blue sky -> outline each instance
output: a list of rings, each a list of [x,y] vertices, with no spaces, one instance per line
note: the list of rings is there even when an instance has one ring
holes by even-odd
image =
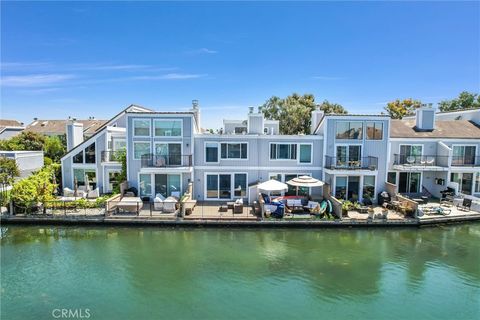
[[[28,124],[35,117],[51,119],[94,117],[108,119],[129,104],[135,103],[159,110],[186,110],[194,98],[201,102],[203,127],[220,128],[222,118],[238,118],[246,115],[248,106],[258,106],[272,95],[285,96],[293,92],[314,94],[319,102],[325,99],[342,104],[352,113],[379,113],[387,102],[394,99],[411,97],[433,103],[456,96],[463,90],[478,92],[480,87],[480,6],[478,2],[308,2],[304,3],[270,2],[227,3],[115,2],[39,2],[1,2],[1,117],[18,119]]]

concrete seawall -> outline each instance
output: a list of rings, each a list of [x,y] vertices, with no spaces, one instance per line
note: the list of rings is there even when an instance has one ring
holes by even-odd
[[[336,228],[389,227],[414,227],[431,226],[455,223],[480,222],[480,214],[473,214],[471,215],[448,217],[437,217],[426,220],[416,219],[410,219],[402,221],[396,220],[348,220],[316,221],[300,220],[296,221],[266,220],[268,221],[253,220],[166,220],[147,218],[116,218],[94,217],[24,217],[12,216],[2,217],[0,221],[2,225],[18,224],[29,225],[62,225],[73,226],[77,225],[114,226],[147,226],[170,227],[222,227],[275,228]]]

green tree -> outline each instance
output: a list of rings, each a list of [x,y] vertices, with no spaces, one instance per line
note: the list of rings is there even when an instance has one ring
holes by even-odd
[[[341,105],[336,103],[331,103],[327,100],[325,100],[319,105],[320,109],[320,110],[324,111],[327,114],[348,114],[348,111],[344,109],[345,108]]]
[[[308,94],[300,95],[295,93],[283,99],[276,96],[273,96],[258,108],[264,115],[266,119],[275,120],[279,120],[280,126],[280,133],[289,135],[296,134],[310,134],[311,112],[316,109],[315,99],[312,94]],[[332,104],[325,100],[319,107],[323,110],[328,110],[328,113],[340,111],[342,113],[347,113],[342,106],[338,104]]]
[[[53,183],[53,179],[56,170],[58,170],[59,165],[54,164],[43,168],[37,172],[24,179],[20,180],[13,185],[11,197],[14,202],[21,206],[29,207],[35,203],[49,201],[54,199],[54,192],[57,185]]]
[[[398,99],[394,100],[396,101],[388,102],[385,108],[389,115],[394,119],[401,119],[405,116],[409,115],[413,115],[417,108],[421,107],[422,103],[420,101],[410,98],[402,100]]]
[[[480,108],[480,94],[471,93],[466,91],[462,91],[457,98],[450,100],[444,100],[438,103],[439,109],[443,112],[449,111],[462,110],[474,108]]]
[[[42,150],[45,142],[45,136],[33,132],[27,131],[22,131],[20,134],[11,138],[6,140],[0,141],[0,149],[5,150],[14,151],[12,150],[21,151],[35,151]]]
[[[53,160],[53,161],[58,163],[63,155],[65,154],[66,148],[63,144],[61,140],[58,136],[49,136],[45,138],[44,147],[45,156]]]
[[[118,180],[119,184],[115,185],[114,189],[113,190],[114,193],[120,193],[120,184],[127,180],[127,163],[126,150],[120,150],[115,153],[115,159],[121,163],[121,168],[122,168],[118,177]]]
[[[20,174],[18,166],[15,160],[4,157],[0,157],[0,183],[5,185],[9,185],[13,184],[15,177],[18,177]]]

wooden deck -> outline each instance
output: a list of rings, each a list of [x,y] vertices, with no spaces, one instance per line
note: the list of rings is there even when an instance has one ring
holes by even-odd
[[[185,220],[255,220],[259,219],[254,214],[251,206],[244,204],[243,211],[242,213],[233,213],[233,209],[229,209],[225,212],[219,211],[221,205],[227,204],[225,202],[197,202],[196,206],[191,214],[184,217]]]

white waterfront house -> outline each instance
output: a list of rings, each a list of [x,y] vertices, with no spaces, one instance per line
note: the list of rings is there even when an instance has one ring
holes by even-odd
[[[73,189],[75,180],[79,186],[85,183],[85,177],[103,193],[110,193],[117,182],[121,167],[117,154],[122,150],[126,151],[128,185],[137,189],[141,197],[153,197],[159,193],[166,197],[179,192],[183,194],[189,184],[193,185],[193,198],[199,201],[244,199],[251,202],[256,196],[256,192],[248,192],[257,184],[273,178],[284,182],[301,175],[308,175],[324,181],[335,198],[363,201],[367,198],[375,202],[378,193],[384,190],[386,181],[396,184],[398,192],[409,194],[427,193],[437,197],[450,181],[457,182],[461,193],[480,196],[480,110],[470,111],[464,116],[457,112],[454,117],[444,113],[437,113],[430,106],[418,109],[415,116],[401,120],[392,120],[388,115],[348,115],[326,114],[319,110],[312,111],[310,135],[280,135],[278,121],[266,120],[261,113],[250,110],[245,119],[224,120],[222,130],[214,134],[202,130],[198,101],[194,100],[190,111],[158,112],[132,104],[110,119],[86,140],[74,120],[69,121],[66,128],[69,151],[62,159],[62,186]],[[323,192],[322,188],[292,188],[286,194],[317,195]]]

